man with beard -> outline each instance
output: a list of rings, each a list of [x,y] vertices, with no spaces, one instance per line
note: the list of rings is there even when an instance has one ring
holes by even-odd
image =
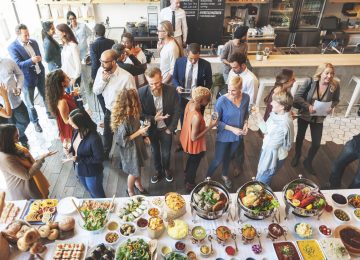
[[[113,134],[110,127],[111,113],[112,104],[114,101],[116,96],[119,91],[125,88],[129,89],[132,88],[136,88],[135,82],[133,76],[129,73],[119,67],[116,63],[117,53],[113,50],[107,50],[102,53],[100,60],[101,66],[98,70],[94,83],[93,88],[93,92],[97,95],[102,94],[104,98],[106,110],[104,118],[104,155],[106,159],[108,159],[112,144]]]
[[[172,174],[170,170],[170,156],[172,141],[172,134],[176,128],[180,114],[180,110],[177,92],[173,87],[162,83],[162,78],[160,68],[153,67],[155,68],[150,68],[145,71],[145,76],[149,84],[138,89],[142,108],[141,115],[142,120],[146,119],[150,121],[151,125],[148,132],[151,143],[156,173],[151,179],[151,183],[157,183],[165,174],[166,182],[172,182],[173,180]]]

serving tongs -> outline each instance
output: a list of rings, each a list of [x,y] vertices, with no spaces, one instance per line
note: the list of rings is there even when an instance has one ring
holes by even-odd
[[[276,223],[280,224],[281,221],[280,210],[279,208],[276,208],[273,213],[272,219],[272,223],[276,222]]]
[[[231,237],[233,240],[235,245],[235,249],[237,253],[239,251],[238,248],[236,240],[236,234],[234,233],[232,233]]]

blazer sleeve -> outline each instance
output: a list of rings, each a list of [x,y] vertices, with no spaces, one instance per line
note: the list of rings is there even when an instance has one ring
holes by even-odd
[[[207,61],[205,61],[204,64],[205,81],[205,87],[208,87],[206,88],[211,89],[213,83],[212,78],[212,71],[210,63]]]
[[[304,84],[299,87],[294,96],[294,103],[300,107],[304,110],[308,111],[310,105],[311,105],[304,97],[304,95],[307,91],[309,94],[309,89],[308,91],[309,85],[313,82],[309,79],[307,80],[306,80]]]
[[[13,66],[13,72],[15,76],[17,83],[17,88],[18,88],[22,89],[24,82],[24,77],[23,73],[20,69],[18,65],[14,62],[12,60]]]
[[[80,162],[87,164],[99,164],[103,162],[104,156],[103,145],[100,137],[97,133],[96,135],[92,135],[88,140],[89,144],[89,149],[91,149],[91,156],[83,157],[79,156],[77,157],[77,161]]]
[[[31,59],[31,56],[29,59],[25,60],[22,59],[24,58],[20,55],[19,51],[14,44],[13,44],[9,46],[8,50],[11,57],[22,70],[28,70],[31,66],[35,65],[34,64]]]
[[[139,88],[138,92],[141,105],[141,112],[140,116],[141,120],[144,120],[146,118],[150,120],[151,121],[151,125],[150,128],[151,128],[155,125],[156,125],[154,118],[154,115],[150,114],[149,112],[149,108],[150,104],[148,104],[147,99],[148,99],[146,94],[148,86],[144,86],[140,88]]]
[[[172,132],[177,128],[179,117],[180,119],[180,108],[179,99],[177,94],[175,90],[173,88],[172,90],[173,94],[171,95],[169,95],[171,99],[168,99],[168,101],[172,103],[173,107],[173,111],[174,111],[171,121],[168,127]],[[170,85],[169,88],[171,88]]]
[[[179,86],[185,87],[181,85],[180,80],[180,75],[179,71],[181,66],[181,58],[180,58],[176,60],[173,73],[172,82],[175,88],[175,89]]]
[[[95,52],[96,47],[96,43],[92,43],[90,46],[90,58],[92,63],[91,68],[91,76],[93,80],[95,80],[98,68],[100,67],[100,62],[98,56],[97,54],[96,56],[96,50]]]
[[[338,105],[339,101],[340,93],[340,88],[338,83],[336,83],[337,85],[337,87],[332,97],[332,103],[331,107],[333,108]]]

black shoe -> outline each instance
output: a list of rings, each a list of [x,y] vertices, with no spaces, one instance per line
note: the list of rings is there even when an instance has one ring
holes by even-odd
[[[144,187],[142,192],[138,187],[134,186],[135,189],[142,195],[149,195],[149,193]]]
[[[167,182],[172,182],[173,181],[172,172],[169,170],[165,170],[165,178]]]
[[[128,197],[131,197],[136,195],[134,194],[135,195],[130,195],[128,189],[126,189],[126,193]]]
[[[303,161],[303,165],[307,172],[310,174],[315,176],[316,174],[316,173],[313,168],[310,162],[306,159]]]
[[[151,183],[154,184],[158,182],[160,178],[159,179],[159,175],[155,175],[151,177]]]
[[[357,112],[357,115],[360,116],[360,106]]]
[[[43,132],[43,131],[39,123],[40,122],[38,122],[34,123],[34,125],[35,131],[40,133]]]
[[[292,158],[291,162],[291,166],[294,167],[296,167],[297,166],[299,162],[300,156],[296,156],[296,155]]]

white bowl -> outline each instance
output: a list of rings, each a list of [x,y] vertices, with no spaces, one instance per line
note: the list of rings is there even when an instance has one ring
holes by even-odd
[[[121,223],[119,227],[119,231],[120,235],[126,238],[128,238],[134,235],[136,231],[136,224],[135,224],[131,222],[123,222],[125,223]],[[126,235],[122,233],[121,229],[124,225],[128,225],[133,227],[134,231],[128,235]]]
[[[65,215],[69,215],[75,212],[76,210],[75,206],[73,204],[72,200],[74,201],[76,205],[79,205],[79,202],[77,198],[73,197],[67,197],[60,200],[57,206],[57,210],[58,214]]]
[[[359,211],[360,213],[360,208],[356,208],[358,209],[353,209],[353,212],[352,210],[354,218],[358,221],[360,221],[360,217],[356,216],[355,211]]]
[[[111,232],[107,232],[104,237],[105,242],[110,245],[113,245],[119,242],[120,240],[120,236],[118,232],[110,231]],[[114,235],[116,234],[117,235],[117,239],[112,242],[107,241],[107,239],[106,239],[108,235],[111,235],[109,234],[114,234]]]
[[[333,230],[327,226],[325,224],[326,228],[330,229],[330,234],[328,235],[323,234],[320,230],[320,226],[318,227],[318,231],[320,235],[321,236],[325,238],[330,238],[332,236],[333,232]]]
[[[104,227],[99,228],[101,229],[95,230],[89,230],[85,229],[84,225],[84,221],[80,218],[77,222],[81,229],[86,230],[84,231],[91,233],[89,234],[94,235],[102,233],[106,226],[108,221],[106,219],[103,226]]]
[[[334,206],[339,207],[345,207],[348,203],[348,199],[344,196],[343,195],[338,193],[333,193],[335,194],[332,194],[331,198],[334,205]],[[342,196],[345,200],[346,202],[343,204],[341,204],[335,201],[333,197],[334,195],[337,196]]]
[[[333,212],[333,216],[336,221],[342,224],[344,224],[350,222],[351,218],[350,216],[345,210],[341,209],[335,209]],[[345,212],[349,219],[347,221],[341,220],[335,215],[335,211],[336,213],[337,211],[341,211]]]

